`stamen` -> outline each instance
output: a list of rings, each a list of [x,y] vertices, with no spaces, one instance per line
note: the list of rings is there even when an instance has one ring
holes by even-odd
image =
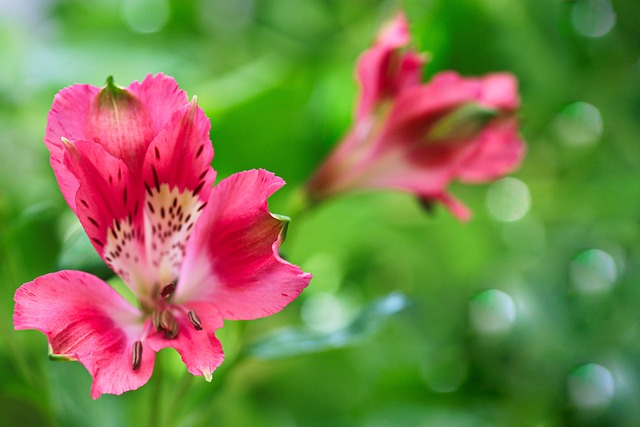
[[[142,342],[138,340],[133,343],[132,350],[132,368],[134,371],[139,369],[140,366],[142,361],[142,355],[143,349]]]
[[[162,330],[161,321],[160,323],[161,312],[154,310],[152,314],[152,324],[156,331],[160,332]]]
[[[161,329],[164,330],[165,337],[171,339],[175,338],[178,334],[179,327],[177,322],[175,318],[170,311],[166,310],[161,313],[160,317],[160,321]]]
[[[174,283],[170,283],[166,285],[161,289],[160,294],[161,297],[165,298],[174,292],[176,288],[176,286]]]
[[[199,331],[203,329],[203,325],[202,325],[201,321],[194,310],[189,310],[188,313],[188,317],[193,326],[194,326],[195,330]]]

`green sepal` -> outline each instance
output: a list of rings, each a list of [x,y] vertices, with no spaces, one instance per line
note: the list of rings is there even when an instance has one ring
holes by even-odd
[[[98,93],[98,103],[101,108],[111,108],[116,109],[120,106],[124,106],[130,103],[135,103],[135,98],[129,92],[115,84],[113,76],[109,76],[106,80],[106,86]]]
[[[282,223],[282,228],[280,232],[281,240],[281,242],[284,242],[286,238],[288,230],[289,225],[291,221],[291,220],[288,216],[277,214],[271,213],[271,216]]]
[[[467,140],[475,137],[490,121],[498,116],[499,112],[498,110],[486,107],[476,103],[468,103],[458,108],[452,112],[446,115],[435,123],[426,135],[427,142],[438,142]]]
[[[48,356],[49,360],[54,361],[61,361],[63,362],[74,361],[77,360],[67,355],[56,354],[54,353],[52,348],[49,346]]]

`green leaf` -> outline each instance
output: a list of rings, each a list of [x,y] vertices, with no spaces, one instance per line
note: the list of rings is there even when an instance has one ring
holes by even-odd
[[[400,292],[394,292],[373,302],[362,309],[352,322],[343,328],[329,332],[320,332],[311,330],[307,328],[285,328],[278,330],[255,343],[246,351],[248,355],[264,359],[275,359],[319,352],[360,344],[373,336],[382,329],[388,319],[408,306],[408,300],[405,295]]]
[[[83,228],[79,227],[72,231],[63,243],[58,262],[59,269],[68,269],[84,271],[95,275],[105,280],[113,276],[113,272],[109,269],[100,257],[91,243]]]

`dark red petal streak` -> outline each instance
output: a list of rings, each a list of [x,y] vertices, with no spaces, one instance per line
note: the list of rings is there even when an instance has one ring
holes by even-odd
[[[228,319],[251,319],[266,316],[277,312],[298,296],[311,279],[311,275],[303,272],[300,268],[281,259],[277,253],[284,221],[274,218],[269,211],[266,199],[284,184],[283,180],[264,170],[252,170],[235,174],[224,180],[215,187],[189,241],[175,296],[181,302],[207,301],[216,305],[221,315]]]
[[[146,383],[152,374],[154,362],[154,351],[143,341],[142,361],[138,370],[132,370],[132,345],[142,334],[142,313],[132,306],[103,281],[86,273],[74,271],[63,271],[43,276],[21,286],[15,293],[14,327],[18,330],[37,329],[47,335],[53,354],[80,361],[93,377],[91,396],[95,399],[103,393],[120,394],[126,391],[136,389]]]
[[[197,189],[197,195],[202,201],[207,200],[211,187],[215,179],[215,173],[211,166],[214,153],[209,134],[210,121],[195,101],[177,110],[148,148],[144,161],[144,181],[152,189],[158,185],[168,184],[170,188],[177,188],[181,191],[186,189],[193,192]]]
[[[149,147],[144,162],[145,220],[146,251],[151,272],[148,278],[161,284],[165,284],[175,280],[180,268],[188,239],[210,193],[215,177],[215,172],[211,166],[213,150],[209,135],[210,123],[207,117],[194,101],[178,110],[171,118]]]

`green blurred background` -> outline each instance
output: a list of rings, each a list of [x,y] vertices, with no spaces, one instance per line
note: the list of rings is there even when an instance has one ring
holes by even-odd
[[[640,226],[640,6],[636,0],[352,0],[0,0],[0,423],[4,426],[119,426],[123,425],[242,426],[640,426]],[[529,144],[525,164],[511,177],[485,186],[453,185],[453,192],[475,212],[473,220],[462,225],[441,208],[428,215],[410,195],[388,192],[349,195],[330,202],[292,222],[283,252],[316,277],[301,297],[276,316],[251,322],[227,322],[219,334],[228,358],[209,384],[188,374],[172,349],[159,353],[160,365],[150,383],[139,390],[91,401],[89,375],[80,363],[49,362],[45,337],[36,331],[12,331],[13,292],[21,283],[61,268],[75,267],[106,274],[82,248],[77,222],[58,191],[42,138],[54,93],[75,82],[101,86],[110,74],[122,86],[158,71],[174,76],[190,96],[195,95],[211,119],[218,177],[261,166],[283,177],[289,184],[271,199],[272,211],[287,214],[289,198],[349,127],[357,88],[352,74],[356,58],[372,41],[380,25],[400,8],[406,9],[416,47],[432,54],[425,78],[440,70],[453,69],[467,76],[509,70],[520,80],[522,134]]]

